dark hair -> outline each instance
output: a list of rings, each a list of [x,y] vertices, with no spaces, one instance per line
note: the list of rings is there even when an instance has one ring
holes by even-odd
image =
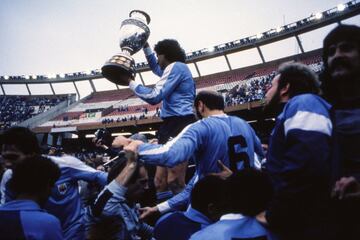
[[[323,54],[322,58],[323,58],[324,67],[327,68],[327,61],[329,53],[329,47],[334,44],[344,41],[354,42],[358,44],[359,49],[358,49],[360,52],[360,27],[353,25],[343,25],[341,24],[332,30],[325,38],[323,42]]]
[[[270,180],[266,174],[260,171],[253,169],[246,169],[233,173],[226,181],[226,189],[230,207],[229,212],[234,213],[240,213],[249,216],[255,216],[266,209],[269,202],[272,197],[273,192],[272,185]]]
[[[337,89],[334,81],[331,81],[331,79],[329,71],[329,67],[327,62],[329,55],[329,47],[334,44],[344,41],[352,42],[357,43],[358,50],[360,53],[360,27],[353,25],[339,25],[330,32],[325,38],[323,42],[323,55],[322,55],[324,67],[324,71],[320,75],[321,87],[324,97],[333,104],[339,100],[340,96]]]
[[[184,51],[176,40],[170,39],[165,39],[161,41],[160,41],[156,44],[154,48],[155,52],[159,55],[164,55],[166,59],[172,63],[172,62],[176,62],[176,61],[185,63],[186,57],[185,51]]]
[[[119,157],[114,164],[110,167],[110,171],[108,173],[107,182],[109,183],[116,178],[125,167],[127,162],[127,157],[125,153],[123,152],[122,151],[119,155]],[[136,169],[129,181],[129,183],[135,183],[139,176],[139,170],[142,165],[139,161],[136,168]]]
[[[15,192],[15,195],[22,194],[26,194],[37,195],[42,194],[47,191],[49,187],[51,188],[59,178],[61,173],[59,167],[50,159],[38,155],[26,158],[20,163],[17,166],[13,171],[12,177],[9,182],[11,191]]]
[[[291,98],[298,95],[308,93],[318,94],[320,89],[319,88],[319,84],[317,76],[309,67],[303,64],[299,63],[285,63],[287,64],[282,64],[279,68],[278,72],[280,76],[278,84],[278,88],[279,90],[285,87],[289,83],[289,97]]]
[[[13,127],[11,128],[6,130],[0,137],[0,141],[1,145],[7,144],[8,145],[15,145],[22,153],[27,154],[40,154],[41,150],[37,139],[35,134],[30,130],[28,128],[22,127]]]
[[[223,197],[224,183],[225,181],[218,177],[214,176],[205,176],[205,177],[198,181],[195,185],[191,192],[191,204],[194,209],[206,215],[207,215],[208,209],[208,205],[212,203],[215,204],[221,204],[222,198]]]
[[[224,110],[225,106],[223,97],[219,94],[217,92],[211,91],[202,91],[197,94],[197,95],[194,102],[195,107],[197,107],[199,103],[199,101],[201,101],[211,110]]]

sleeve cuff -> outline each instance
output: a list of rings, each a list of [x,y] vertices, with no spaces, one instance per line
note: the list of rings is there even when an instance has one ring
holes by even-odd
[[[135,81],[130,81],[129,86],[130,89],[134,91],[135,91],[136,87],[141,84],[139,83],[138,83]]]
[[[151,48],[149,47],[143,49],[145,56],[149,56],[149,55],[153,54],[153,52]]]
[[[162,214],[171,210],[171,208],[168,202],[169,201],[164,201],[166,202],[163,202],[157,205],[157,207],[160,213]]]
[[[123,186],[116,182],[116,180],[113,180],[107,187],[107,189],[111,192],[116,196],[119,197],[123,197],[125,194],[127,190],[127,188]]]

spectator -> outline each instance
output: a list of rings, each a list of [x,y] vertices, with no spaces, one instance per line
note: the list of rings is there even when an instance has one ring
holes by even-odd
[[[158,240],[165,240],[169,239],[176,240],[188,240],[192,234],[206,227],[220,218],[219,213],[221,208],[221,204],[220,200],[223,193],[224,184],[222,179],[214,176],[207,176],[197,182],[191,192],[191,206],[184,212],[177,211],[173,213],[169,213],[161,217],[156,224],[154,231],[154,237]]]
[[[219,221],[192,235],[191,240],[203,239],[210,240],[222,240],[245,239],[269,239],[270,235],[268,231],[259,223],[257,221],[255,217],[260,212],[265,210],[272,196],[272,188],[270,180],[267,175],[257,170],[251,169],[245,169],[236,172],[226,179],[224,184],[225,194],[219,196],[223,203],[220,209],[221,216]]]
[[[334,118],[336,142],[340,145],[338,149],[341,161],[339,171],[342,171],[337,173],[337,177],[348,175],[353,176],[360,181],[360,153],[357,144],[360,139],[358,132],[357,123],[360,123],[360,32],[360,28],[356,26],[345,25],[341,25],[330,32],[324,40],[324,51],[323,55],[324,65],[324,77],[322,87],[325,96],[333,105]]]
[[[332,120],[334,127],[334,146],[332,166],[332,178],[333,182],[338,181],[335,185],[333,191],[333,196],[340,201],[335,201],[336,209],[336,218],[341,228],[340,236],[344,239],[357,239],[360,235],[360,225],[357,218],[360,213],[360,207],[358,199],[344,197],[354,191],[355,180],[360,181],[360,153],[358,145],[360,140],[360,53],[360,29],[358,26],[346,25],[340,25],[331,31],[324,40],[323,46],[324,75],[323,73],[322,89],[325,97],[333,104],[332,111]]]
[[[154,74],[160,77],[160,79],[153,88],[146,87],[132,80],[130,82],[129,86],[137,96],[151,105],[155,105],[162,102],[160,115],[163,121],[158,133],[160,143],[165,144],[169,139],[174,137],[180,133],[185,127],[195,121],[195,117],[193,111],[193,104],[195,97],[195,83],[189,68],[185,63],[186,56],[184,51],[176,40],[166,39],[158,42],[155,46],[156,58],[147,42],[144,47],[144,52],[150,67]],[[157,167],[155,177],[155,185],[159,194],[159,199],[163,198],[167,198],[182,191],[185,185],[185,175],[188,158],[170,169],[163,168],[162,166]]]
[[[57,165],[50,160],[39,156],[35,156],[30,158],[24,158],[22,162],[18,164],[9,183],[11,189],[15,196],[15,200],[6,203],[0,207],[0,230],[2,239],[38,239],[40,240],[63,239],[60,221],[55,217],[43,211],[42,209],[48,198],[55,183],[60,176],[60,171]]]
[[[258,218],[263,222],[267,221],[271,230],[281,239],[331,239],[331,231],[327,229],[329,220],[328,216],[330,164],[330,147],[332,127],[329,114],[330,105],[317,95],[318,91],[317,77],[313,71],[303,64],[293,63],[280,66],[279,70],[265,96],[265,109],[285,102],[285,107],[276,120],[275,127],[270,139],[265,167],[272,181],[275,193],[264,219]]]

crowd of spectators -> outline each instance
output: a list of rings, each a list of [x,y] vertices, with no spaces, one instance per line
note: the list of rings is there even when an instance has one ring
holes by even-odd
[[[121,112],[125,112],[129,110],[128,107],[128,105],[121,105],[118,107],[118,111]]]
[[[116,119],[112,118],[106,118],[102,119],[102,124],[108,124],[116,122],[117,123],[122,122],[133,121],[138,120],[147,119],[147,117],[144,112],[143,114],[139,116],[133,115],[121,117],[117,117]]]
[[[276,73],[274,73],[269,74],[269,75],[247,81],[236,86],[228,92],[225,95],[225,100],[226,106],[232,106],[242,104],[249,102],[256,101],[263,99],[265,95],[267,86],[271,81],[275,74]]]
[[[116,122],[116,123],[123,122],[140,120],[144,119],[148,119],[148,108],[146,107],[140,107],[136,109],[135,110],[135,111],[140,112],[142,112],[142,114],[137,116],[138,115],[131,115],[123,116],[115,118],[103,118],[101,122],[103,123],[101,124],[108,124]],[[153,117],[158,117],[160,113],[159,107],[158,109],[157,107],[155,114],[154,113]],[[122,109],[121,111],[128,111],[128,106],[125,107],[120,109]],[[117,110],[119,111],[121,110]]]
[[[0,119],[1,125],[0,130],[6,129],[18,123],[26,120],[36,115],[44,112],[63,101],[66,100],[66,97],[61,96],[49,98],[45,97],[38,97],[16,96],[0,96],[0,104],[1,102],[0,111]]]

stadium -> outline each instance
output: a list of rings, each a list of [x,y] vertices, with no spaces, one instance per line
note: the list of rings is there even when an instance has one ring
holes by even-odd
[[[329,59],[341,50],[348,53],[352,50],[346,43],[356,42],[345,33],[340,37],[329,37],[334,29],[344,27],[359,29],[360,1],[352,0],[292,21],[278,26],[246,36],[185,52],[185,62],[177,60],[170,63],[160,46],[142,45],[147,60],[135,56],[135,77],[121,86],[107,80],[101,67],[70,72],[0,75],[0,142],[2,153],[0,164],[1,202],[5,207],[13,197],[20,201],[28,198],[49,212],[48,216],[35,216],[45,224],[56,223],[46,228],[52,239],[54,232],[59,233],[58,239],[207,239],[337,239],[341,235],[350,240],[360,233],[358,219],[347,216],[353,211],[360,214],[360,176],[357,172],[360,168],[356,146],[359,136],[347,127],[349,116],[353,117],[350,122],[351,127],[357,126],[359,100],[357,95],[349,102],[331,101],[328,87],[331,67]],[[137,89],[139,85],[145,89],[157,90],[159,79],[156,75],[147,51],[152,47],[156,53],[161,80],[182,63],[190,74],[191,84],[195,85],[190,116],[202,119],[192,124],[182,122],[189,115],[164,115],[171,102],[169,97],[152,104]],[[284,62],[310,72],[298,82],[310,80],[304,88],[311,89],[290,97],[290,86],[295,82],[279,87],[283,74],[279,68]],[[42,230],[36,224],[15,228],[0,223],[0,234],[21,238],[32,231],[34,239],[51,239],[38,235]],[[280,112],[266,112],[267,96],[276,85],[277,94],[284,89],[286,97],[276,103],[283,106]],[[0,205],[0,219],[18,219],[16,223],[32,221],[30,216],[22,218]],[[352,198],[347,208],[331,202],[330,195],[341,201],[348,191]],[[241,221],[249,221],[240,225],[231,225],[224,236],[219,237],[227,221]],[[229,125],[211,119],[222,118],[225,114]],[[171,107],[182,109],[182,98]],[[332,91],[352,90],[338,83],[340,87]],[[46,165],[44,159],[51,159],[55,166]],[[345,162],[339,156],[345,152],[349,153]],[[344,102],[357,109],[343,109]],[[32,192],[34,185],[43,186],[41,190]],[[184,170],[176,169],[185,161]],[[159,169],[167,173],[158,177]],[[69,59],[75,61],[77,57],[74,53]],[[179,131],[173,136],[168,133],[173,130]],[[166,182],[163,188],[160,177]],[[319,77],[322,85],[316,85]],[[98,60],[96,49],[93,56]]]
[[[92,138],[95,131],[100,128],[108,128],[114,136],[121,135],[129,136],[137,132],[154,135],[161,122],[157,112],[160,105],[150,105],[138,98],[128,89],[121,86],[108,84],[107,88],[116,88],[112,90],[104,91],[95,87],[102,81],[107,81],[102,77],[100,68],[89,71],[82,71],[71,73],[60,73],[51,75],[1,76],[0,82],[2,98],[1,125],[2,130],[15,125],[29,127],[39,135],[43,142],[52,145],[60,145],[63,140],[71,145],[79,141],[87,146],[85,138]],[[284,62],[297,61],[307,64],[318,74],[322,69],[321,48],[305,52],[300,39],[302,35],[330,25],[340,23],[359,14],[359,3],[354,0],[292,23],[274,28],[258,34],[187,53],[187,64],[191,70],[196,82],[197,91],[209,89],[221,92],[226,100],[227,107],[226,112],[240,116],[249,121],[255,126],[261,114],[261,100],[264,96],[266,85],[279,65]],[[296,41],[300,53],[298,54],[268,61],[264,58],[263,49],[274,43],[280,44],[284,41]],[[241,68],[237,68],[231,64],[244,52],[249,52],[259,59],[260,63]],[[220,73],[203,74],[200,70],[205,61],[212,61],[224,66]],[[146,85],[149,68],[147,63],[139,62],[136,66],[137,75],[135,79]],[[46,90],[46,95],[39,95],[39,87]],[[265,129],[259,129],[260,132],[273,127],[270,122]],[[19,96],[16,91],[27,91],[25,95]],[[81,88],[91,92],[87,95],[82,93]]]

